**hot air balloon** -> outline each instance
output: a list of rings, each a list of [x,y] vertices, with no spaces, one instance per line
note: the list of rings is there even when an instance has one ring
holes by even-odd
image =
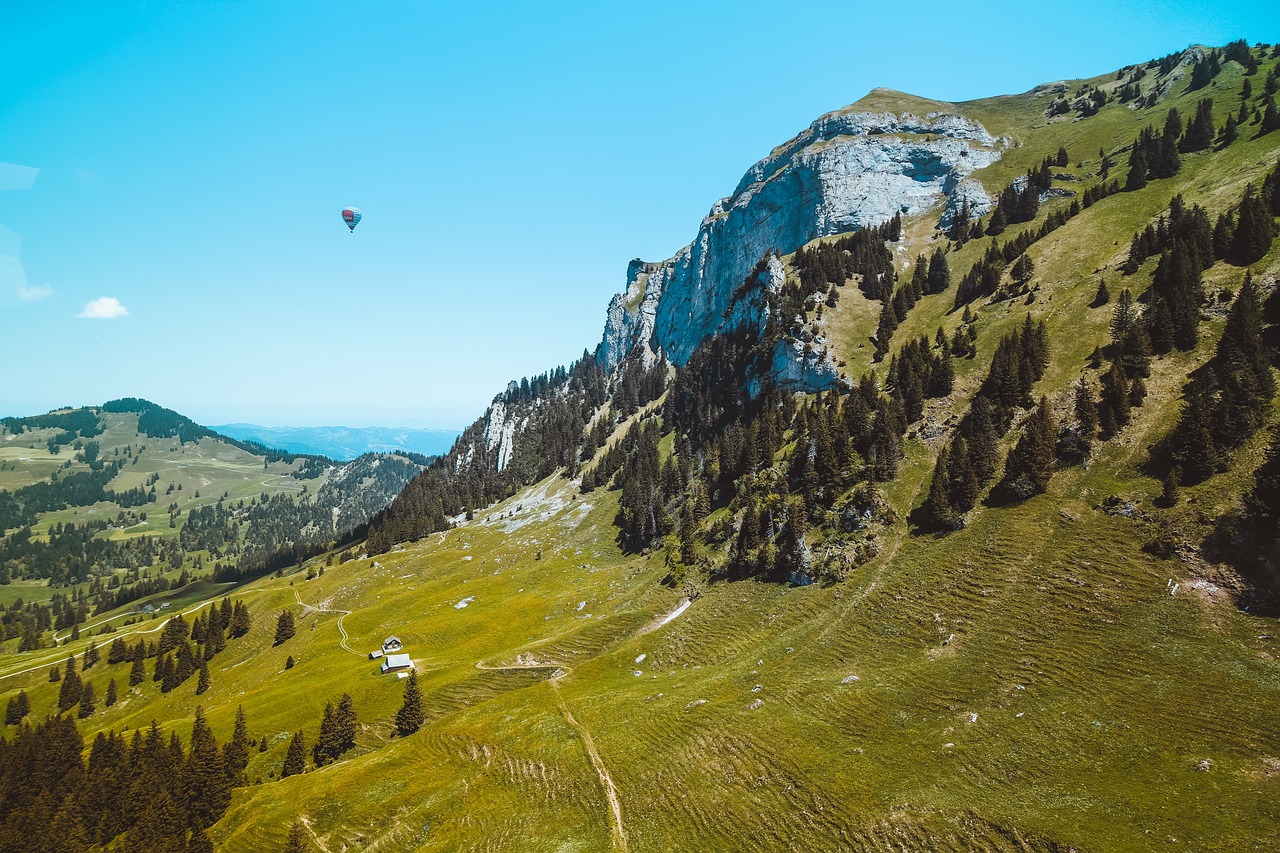
[[[358,208],[352,207],[347,207],[342,210],[342,219],[353,233],[356,226],[361,220],[362,214]]]

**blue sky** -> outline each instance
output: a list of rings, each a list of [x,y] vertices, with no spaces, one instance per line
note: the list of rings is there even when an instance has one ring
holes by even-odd
[[[1280,19],[1271,3],[1126,2],[1051,4],[1052,15],[1019,3],[681,3],[29,2],[9,0],[0,11],[0,415],[23,415],[126,396],[144,396],[206,423],[463,427],[512,379],[567,363],[598,342],[608,299],[622,287],[629,258],[666,259],[693,237],[700,219],[753,162],[821,116],[881,85],[947,101],[1024,91],[1041,82],[1098,74],[1198,43],[1280,40]],[[360,206],[365,219],[351,236],[339,217],[344,205]]]

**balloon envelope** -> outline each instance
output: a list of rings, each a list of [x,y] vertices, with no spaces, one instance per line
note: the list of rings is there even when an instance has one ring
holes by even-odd
[[[353,207],[347,207],[342,210],[342,218],[352,232],[363,216],[361,212],[358,208]]]

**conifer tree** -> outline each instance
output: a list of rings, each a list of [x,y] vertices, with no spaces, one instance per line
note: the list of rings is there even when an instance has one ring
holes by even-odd
[[[1265,108],[1260,125],[1260,136],[1274,131],[1280,128],[1280,112],[1278,112],[1275,101],[1273,97],[1267,97],[1265,104]]]
[[[187,756],[184,771],[186,808],[193,827],[203,829],[211,826],[218,820],[229,805],[231,796],[230,783],[223,761],[223,756],[215,737],[204,717],[202,707],[197,705],[193,721],[189,752]]]
[[[1200,481],[1216,472],[1221,466],[1222,458],[1214,437],[1213,422],[1210,416],[1210,389],[1203,378],[1192,382],[1186,394],[1186,401],[1177,424],[1169,436],[1170,456],[1174,464],[1180,466],[1184,476],[1193,481]]]
[[[423,705],[423,698],[417,680],[416,672],[411,670],[406,681],[402,705],[395,717],[395,723],[397,734],[403,738],[418,731],[425,721],[425,711]]]
[[[878,361],[888,352],[891,338],[899,323],[891,302],[887,300],[883,303],[875,338],[875,344],[874,359]]]
[[[326,702],[316,742],[312,745],[312,755],[316,768],[321,767],[329,763],[336,757],[336,752],[334,728],[334,707],[332,702]]]
[[[1227,118],[1218,138],[1218,144],[1224,148],[1234,142],[1238,137],[1238,123],[1234,114],[1228,114]]]
[[[358,728],[358,719],[353,700],[349,693],[344,693],[339,702],[335,711],[334,728],[334,742],[337,750],[335,758],[355,747],[355,738]]]
[[[96,705],[95,692],[93,684],[89,682],[83,682],[81,690],[81,695],[79,703],[78,716],[80,719],[84,719],[92,715],[96,709]]]
[[[146,650],[141,640],[133,649],[132,662],[129,679],[130,686],[136,686],[145,680],[145,664]]]
[[[1074,401],[1074,413],[1080,438],[1082,452],[1087,455],[1099,428],[1099,414],[1092,387],[1085,378],[1081,377],[1076,387]]]
[[[1046,398],[1042,397],[1039,404],[1025,422],[1021,437],[1007,458],[1005,473],[999,489],[1012,499],[1024,499],[1044,491],[1052,474],[1054,462],[1054,437],[1056,432]]]
[[[927,278],[928,283],[925,292],[931,294],[942,293],[950,287],[950,273],[945,251],[938,247],[930,257]]]
[[[65,671],[59,691],[58,708],[60,712],[68,711],[80,701],[82,693],[82,683],[75,667],[74,656],[69,656],[65,667]]]
[[[1273,218],[1265,203],[1255,195],[1252,186],[1248,186],[1239,207],[1228,260],[1237,265],[1244,266],[1254,263],[1262,258],[1268,251],[1276,233]]]
[[[1251,274],[1247,273],[1228,317],[1227,323],[1211,363],[1220,389],[1220,394],[1215,413],[1216,428],[1220,446],[1233,447],[1251,435],[1262,425],[1269,404],[1276,392],[1276,386],[1263,337],[1262,307]]]
[[[68,796],[63,799],[48,829],[49,838],[56,839],[56,848],[59,853],[86,853],[93,848],[92,840],[83,822],[83,811],[74,796]]]
[[[1214,130],[1212,111],[1213,104],[1211,99],[1204,99],[1198,102],[1194,118],[1189,122],[1178,147],[1185,152],[1191,152],[1200,151],[1208,148],[1213,144]]]
[[[1011,272],[1012,278],[1018,285],[1023,286],[1027,285],[1031,280],[1034,270],[1034,265],[1029,256],[1024,253],[1014,262]]]
[[[951,453],[948,464],[949,499],[954,510],[960,513],[968,512],[976,505],[981,485],[973,465],[968,444],[963,435],[958,435],[951,445]]]
[[[232,737],[223,747],[223,762],[230,783],[233,787],[245,784],[246,780],[245,773],[249,760],[249,741],[247,727],[247,720],[243,706],[238,706]]]
[[[1146,158],[1140,145],[1135,145],[1129,160],[1129,171],[1124,188],[1126,192],[1139,190],[1146,187],[1148,166]]]
[[[969,446],[972,463],[980,482],[984,484],[990,482],[994,475],[997,462],[997,448],[999,437],[994,424],[993,414],[989,400],[984,396],[980,395],[973,400],[966,422],[967,429],[966,436]]]
[[[293,737],[287,750],[281,772],[281,778],[302,773],[305,769],[305,760],[306,752],[304,735],[302,731],[297,731]]]
[[[108,652],[107,661],[108,665],[114,665],[130,659],[129,647],[123,638],[117,637],[112,643]]]
[[[113,707],[116,703],[118,696],[115,678],[109,680],[105,695],[104,703],[106,707]]]
[[[948,447],[944,447],[940,452],[934,469],[929,492],[924,508],[936,527],[943,530],[953,529],[958,516],[950,505],[947,466],[949,455]]]
[[[30,701],[24,689],[15,697],[9,700],[6,710],[5,725],[20,725],[22,721],[30,711]]]
[[[93,641],[91,640],[85,650],[83,658],[82,670],[88,670],[98,663],[100,659],[99,651]]]
[[[294,636],[296,632],[294,617],[291,611],[286,609],[281,612],[277,620],[277,625],[273,645],[278,646]]]
[[[251,616],[247,607],[241,600],[237,600],[231,613],[229,627],[230,635],[234,638],[238,638],[247,634],[251,627]]]
[[[210,678],[208,666],[206,661],[202,659],[199,666],[197,686],[195,691],[196,695],[201,695],[209,689],[210,685]]]
[[[1177,500],[1177,491],[1181,483],[1182,474],[1182,470],[1180,466],[1174,464],[1166,475],[1162,483],[1162,494],[1159,502],[1166,507],[1170,507],[1176,504]]]

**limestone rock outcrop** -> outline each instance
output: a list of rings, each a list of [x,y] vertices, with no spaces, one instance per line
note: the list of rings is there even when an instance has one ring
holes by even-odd
[[[731,196],[717,202],[703,221],[694,240],[665,262],[631,261],[625,290],[612,299],[597,356],[610,369],[638,347],[648,363],[661,353],[676,366],[682,365],[706,336],[747,322],[763,327],[764,302],[739,289],[755,266],[770,253],[788,254],[817,237],[878,225],[898,214],[919,214],[942,203],[942,224],[965,205],[974,217],[988,212],[994,203],[970,173],[998,160],[1007,141],[993,137],[983,126],[960,115],[935,113],[924,115],[838,111],[824,116],[748,170]],[[813,346],[796,343],[778,346],[773,365],[778,379],[798,390],[818,390],[834,383],[835,369]],[[760,288],[781,288],[781,264],[756,279]]]

